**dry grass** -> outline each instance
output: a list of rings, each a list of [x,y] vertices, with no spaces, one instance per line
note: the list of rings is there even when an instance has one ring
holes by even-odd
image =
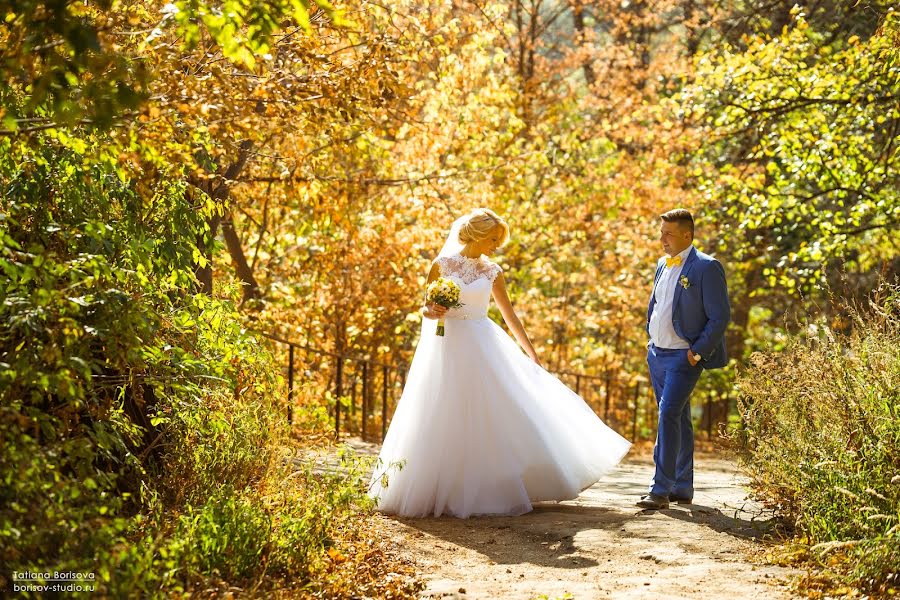
[[[805,589],[813,594],[860,591],[875,595],[894,595],[900,588],[900,342],[900,287],[883,285],[877,298],[864,308],[850,308],[852,331],[841,335],[824,326],[809,326],[806,335],[793,338],[783,352],[753,355],[751,366],[738,376],[743,427],[735,436],[745,469],[760,497],[778,509],[795,528],[796,538],[772,559],[815,565]]]

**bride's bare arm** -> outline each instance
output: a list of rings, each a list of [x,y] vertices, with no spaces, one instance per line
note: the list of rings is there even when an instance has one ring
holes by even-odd
[[[520,320],[516,314],[513,308],[507,292],[503,273],[499,273],[494,281],[492,290],[494,299],[507,325],[520,345],[535,363],[540,364],[535,351],[530,341]]]
[[[447,312],[448,308],[434,304],[427,304],[420,309],[420,311],[424,317],[431,319],[439,319]],[[432,265],[426,281],[426,286],[436,279],[440,276],[440,268],[436,260]]]

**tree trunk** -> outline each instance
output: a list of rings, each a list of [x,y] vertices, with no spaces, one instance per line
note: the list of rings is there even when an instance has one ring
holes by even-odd
[[[580,46],[584,46],[585,39],[584,4],[583,0],[574,0],[572,3],[574,26],[576,34],[576,44]],[[596,80],[596,76],[591,63],[590,58],[583,60],[582,68],[586,81],[589,87],[593,85]]]
[[[693,22],[696,16],[696,11],[695,0],[686,0],[684,7],[684,18],[687,34],[686,44],[688,55],[692,57],[696,55],[699,49],[701,34],[697,23]]]
[[[250,140],[243,140],[240,145],[237,158],[225,171],[218,180],[217,186],[210,180],[199,180],[193,177],[188,180],[193,186],[202,191],[214,201],[221,201],[227,197],[231,184],[246,164],[254,143]],[[217,214],[208,219],[208,231],[197,236],[197,246],[205,259],[205,266],[197,264],[195,268],[195,275],[198,281],[198,292],[211,295],[213,290],[212,259],[212,249],[222,218]],[[233,257],[231,246],[226,232],[226,242]],[[228,223],[234,233],[233,224],[229,218]],[[239,249],[241,245],[235,234],[235,240]],[[243,249],[239,253],[243,258]],[[254,280],[253,286],[258,290]],[[240,273],[241,279],[246,281]]]
[[[248,262],[239,238],[235,229],[233,218],[230,214],[222,221],[222,230],[226,245],[235,267],[236,273],[240,279],[245,284],[243,287],[243,301],[260,298],[259,286],[254,276],[253,271]]]

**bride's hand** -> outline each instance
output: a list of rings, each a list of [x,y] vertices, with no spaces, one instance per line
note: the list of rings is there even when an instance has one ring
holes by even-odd
[[[422,313],[425,318],[434,319],[439,319],[445,315],[448,309],[443,306],[435,304],[427,304],[422,308]]]
[[[542,366],[540,361],[536,355],[537,354],[531,354],[530,357],[533,362],[538,366],[540,367]]]

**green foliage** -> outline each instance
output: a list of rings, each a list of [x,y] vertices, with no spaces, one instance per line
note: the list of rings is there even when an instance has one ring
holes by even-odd
[[[95,521],[125,513],[128,505],[137,502],[144,465],[137,453],[142,448],[143,424],[134,420],[136,406],[163,407],[147,401],[142,381],[163,382],[167,373],[190,377],[206,373],[206,364],[185,360],[189,350],[169,343],[188,332],[168,330],[156,312],[182,313],[196,311],[189,303],[173,303],[167,294],[190,281],[183,259],[192,255],[176,241],[179,234],[195,231],[196,219],[186,207],[169,220],[162,201],[159,212],[146,211],[127,184],[92,165],[82,163],[78,154],[51,144],[30,148],[6,141],[0,159],[0,178],[3,184],[1,267],[4,273],[0,311],[0,397],[4,436],[2,466],[4,481],[1,537],[5,564],[24,566],[36,558],[89,556],[103,548],[124,526],[120,520],[99,529]],[[162,260],[168,250],[176,267],[167,271]],[[141,219],[148,223],[147,232],[139,233],[135,227]],[[164,234],[156,238],[154,227]]]
[[[183,188],[162,182],[146,204],[129,185],[98,163],[83,162],[80,155],[51,141],[32,147],[5,142],[0,165],[3,185],[1,267],[5,273],[0,310],[0,398],[2,409],[4,498],[0,536],[6,564],[24,567],[36,558],[65,560],[97,554],[125,527],[125,521],[105,519],[132,512],[139,503],[151,456],[172,429],[165,427],[166,421],[190,413],[195,419],[224,419],[212,400],[230,398],[238,378],[250,379],[257,388],[274,386],[274,378],[254,366],[259,347],[220,322],[208,305],[235,317],[230,303],[191,295],[193,246],[190,242],[203,227],[197,211],[183,201]],[[200,429],[194,433],[196,442],[206,442],[210,432]],[[221,362],[225,353],[247,362]],[[221,458],[232,460],[235,453],[224,453]]]
[[[0,3],[0,13],[4,20],[0,35],[5,50],[0,75],[6,89],[0,93],[0,112],[6,129],[30,128],[36,120],[49,118],[59,123],[71,124],[84,117],[99,125],[108,125],[115,114],[123,110],[135,108],[142,100],[147,74],[143,64],[104,44],[101,32],[105,24],[95,20],[97,10],[109,10],[114,3],[110,0],[87,3],[73,2],[14,1],[4,0]],[[8,93],[14,85],[28,91],[22,100]]]
[[[27,141],[0,140],[0,270],[0,483],[0,561],[7,569],[0,577],[5,589],[12,570],[95,572],[98,591],[116,597],[134,594],[161,597],[203,585],[260,582],[263,574],[322,589],[356,579],[353,569],[332,575],[329,554],[347,530],[361,530],[367,503],[360,469],[343,469],[341,475],[321,476],[306,471],[292,472],[281,447],[289,442],[283,386],[271,353],[246,332],[235,306],[239,289],[226,286],[223,298],[197,294],[193,270],[209,213],[218,208],[204,199],[193,199],[175,172],[139,182],[120,177],[102,136],[71,139],[54,131]]]
[[[346,24],[341,11],[335,10],[331,3],[323,0],[279,0],[263,3],[229,0],[219,3],[204,2],[196,0],[181,0],[171,5],[165,12],[161,26],[171,23],[176,23],[187,47],[193,47],[201,41],[204,33],[208,34],[221,49],[224,56],[235,62],[251,68],[256,64],[256,57],[266,54],[271,48],[273,34],[282,28],[282,20],[291,19],[308,33],[311,32],[310,12],[321,11],[338,26]]]
[[[104,579],[100,590],[116,598],[140,592],[142,596],[159,597],[201,587],[217,586],[223,588],[239,582],[249,582],[261,587],[263,575],[269,579],[269,586],[278,587],[283,582],[312,594],[344,585],[357,590],[372,589],[371,597],[408,597],[421,587],[414,577],[395,577],[393,582],[378,581],[381,565],[375,559],[368,562],[373,579],[359,581],[353,563],[354,558],[344,546],[368,534],[364,519],[371,501],[364,494],[365,473],[360,462],[348,456],[339,469],[331,473],[317,473],[288,463],[272,470],[265,481],[270,487],[263,495],[256,489],[223,485],[209,490],[209,497],[194,504],[186,504],[180,514],[171,514],[171,508],[156,494],[151,495],[144,512],[128,522],[127,536],[118,539],[111,555],[103,555],[103,571],[114,575]]]
[[[696,84],[682,92],[683,109],[713,133],[695,167],[701,190],[720,209],[715,216],[722,230],[722,248],[729,250],[736,260],[761,268],[760,285],[751,295],[774,289],[796,294],[824,282],[824,270],[842,261],[864,273],[896,254],[900,216],[900,147],[895,143],[900,130],[900,45],[900,14],[888,9],[879,30],[868,39],[833,37],[808,25],[799,8],[794,8],[794,22],[775,37],[757,36],[745,38],[746,47],[714,49],[698,59]]]
[[[714,32],[734,45],[742,45],[748,36],[767,34],[774,37],[780,34],[785,26],[790,22],[794,6],[801,6],[804,17],[816,30],[824,33],[828,42],[848,38],[854,35],[867,39],[879,26],[886,11],[896,4],[890,0],[856,0],[849,2],[842,0],[822,0],[815,2],[797,3],[786,1],[773,3],[769,0],[732,0],[728,5],[728,26]]]
[[[882,298],[866,311],[854,311],[853,332],[847,337],[836,335],[826,325],[810,325],[808,338],[792,337],[783,353],[754,355],[752,366],[739,376],[740,404],[744,427],[739,437],[746,469],[759,492],[794,523],[811,546],[810,557],[833,574],[863,588],[884,593],[898,589],[900,557],[900,355],[900,287],[884,287]]]

